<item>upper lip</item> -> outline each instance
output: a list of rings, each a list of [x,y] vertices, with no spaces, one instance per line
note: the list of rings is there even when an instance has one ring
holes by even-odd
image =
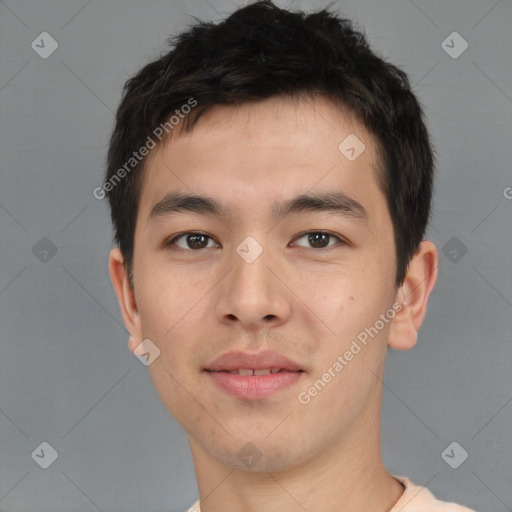
[[[227,371],[243,369],[247,369],[260,370],[270,368],[277,368],[289,371],[303,371],[299,365],[285,356],[274,351],[265,351],[257,353],[248,353],[240,351],[234,351],[225,353],[216,359],[205,368],[205,370],[212,371]]]

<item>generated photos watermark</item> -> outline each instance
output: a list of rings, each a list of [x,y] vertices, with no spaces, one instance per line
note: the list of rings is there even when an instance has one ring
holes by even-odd
[[[164,136],[164,132],[168,134],[177,126],[184,117],[191,112],[192,108],[196,107],[198,103],[192,96],[186,103],[182,105],[179,109],[175,109],[174,114],[164,123],[162,123],[154,129],[152,133],[154,138],[150,134],[147,138],[145,142],[138,150],[133,152],[131,157],[110,178],[99,187],[97,187],[92,191],[95,198],[101,200],[106,197],[106,193],[111,191],[148,155],[150,150],[154,149],[157,145],[156,138],[160,143]]]
[[[387,309],[385,313],[380,314],[379,319],[371,326],[360,332],[352,342],[349,348],[343,354],[338,356],[337,358],[315,383],[306,390],[300,392],[297,397],[300,404],[306,405],[326,387],[353,359],[358,354],[367,346],[370,337],[373,339],[403,308],[402,304],[395,302],[392,307]]]

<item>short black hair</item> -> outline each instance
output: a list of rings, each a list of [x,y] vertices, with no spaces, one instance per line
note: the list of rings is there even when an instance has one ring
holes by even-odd
[[[371,50],[364,34],[354,28],[351,21],[329,11],[330,7],[309,14],[279,8],[269,0],[261,0],[239,9],[220,23],[196,21],[188,30],[167,40],[171,49],[157,60],[149,63],[125,83],[107,155],[104,189],[109,200],[116,241],[123,255],[130,282],[133,287],[133,261],[134,237],[145,158],[134,159],[134,151],[153,141],[159,127],[164,126],[167,136],[163,141],[171,135],[169,117],[179,113],[180,130],[190,131],[204,112],[216,105],[239,105],[275,97],[323,96],[350,112],[375,139],[378,153],[378,181],[385,195],[393,225],[397,265],[395,283],[396,288],[403,283],[409,262],[419,249],[431,212],[434,171],[434,156],[421,105],[413,93],[406,73],[377,55]]]

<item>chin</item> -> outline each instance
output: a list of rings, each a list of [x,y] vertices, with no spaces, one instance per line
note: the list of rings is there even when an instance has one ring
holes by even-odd
[[[282,453],[282,447],[276,447],[271,445],[271,443],[264,443],[263,439],[259,444],[248,442],[243,444],[239,451],[226,453],[220,457],[216,457],[219,462],[237,470],[241,470],[251,472],[279,472],[289,470],[301,464],[304,459],[298,454],[286,452]],[[271,454],[266,456],[265,453]]]

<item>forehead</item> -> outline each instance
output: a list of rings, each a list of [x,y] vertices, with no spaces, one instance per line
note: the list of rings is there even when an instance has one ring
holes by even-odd
[[[374,139],[355,118],[345,110],[323,97],[295,99],[287,97],[234,106],[214,106],[203,114],[191,132],[174,135],[151,152],[145,166],[138,217],[148,217],[153,207],[170,192],[215,196],[232,211],[243,209],[261,213],[262,204],[267,204],[269,210],[276,201],[310,192],[325,192],[340,190],[362,203],[367,195],[370,216],[376,200],[383,202],[384,198],[378,187],[376,153]]]

